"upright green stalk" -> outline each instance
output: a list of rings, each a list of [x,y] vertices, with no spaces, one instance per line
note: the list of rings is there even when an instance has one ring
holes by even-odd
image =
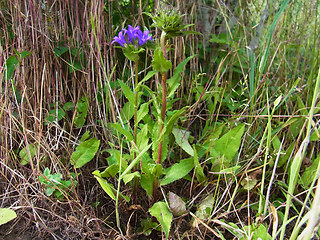
[[[138,84],[138,61],[135,61],[135,87],[134,85],[135,91],[135,101],[134,118],[134,144],[137,145],[137,125],[138,125],[137,121],[137,117],[138,101],[138,89],[136,88]],[[134,152],[134,160],[136,157],[136,152]]]
[[[137,119],[138,101],[138,88],[137,90],[138,82],[138,61],[139,60],[135,61],[135,83],[134,87],[135,91],[135,97],[134,116],[134,142],[135,146],[133,147],[137,146],[137,124],[138,126]],[[133,203],[136,204],[136,197],[137,193],[138,181],[135,179],[134,178],[133,185]],[[134,151],[134,158],[132,159],[136,159],[136,151]],[[134,166],[134,171],[138,170],[137,169],[137,165]]]

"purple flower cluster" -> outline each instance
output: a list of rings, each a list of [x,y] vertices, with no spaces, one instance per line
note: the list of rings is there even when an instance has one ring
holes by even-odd
[[[145,44],[148,40],[152,41],[153,39],[151,35],[149,35],[149,30],[145,30],[144,32],[141,31],[139,26],[138,26],[134,28],[130,25],[128,25],[128,29],[122,29],[119,33],[117,37],[116,35],[111,43],[111,44],[115,43],[115,42],[120,44],[122,47],[126,47],[126,45],[130,44],[134,44],[138,43],[139,46],[141,46]]]

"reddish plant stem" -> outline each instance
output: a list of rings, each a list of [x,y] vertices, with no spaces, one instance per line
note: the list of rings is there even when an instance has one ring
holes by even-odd
[[[167,95],[166,78],[166,73],[162,73],[162,105],[161,116],[162,122],[160,123],[159,132],[159,139],[160,137],[164,126],[165,118],[167,103]],[[163,141],[161,140],[158,145],[158,149],[157,164],[161,164],[162,154],[162,149]]]
[[[162,131],[164,127],[165,118],[167,102],[167,97],[166,78],[166,73],[162,73],[162,103],[161,118],[162,120],[160,124],[159,131],[159,138],[160,138]],[[157,200],[158,196],[159,180],[157,179],[155,179],[153,189],[153,205]],[[161,164],[163,140],[160,140],[158,146],[157,164]]]
[[[160,137],[162,133],[164,126],[167,104],[167,89],[166,80],[167,73],[161,73],[162,79],[161,83],[162,85],[162,102],[161,117],[161,121],[159,124],[159,140],[158,147],[157,164],[161,164],[162,157],[163,141],[164,140],[160,140]],[[153,205],[156,201],[157,203],[158,195],[159,181],[158,176],[157,177],[154,181],[153,188]],[[165,59],[167,57],[166,52],[165,44],[166,38],[166,32],[163,31],[160,38],[160,43],[163,53]]]

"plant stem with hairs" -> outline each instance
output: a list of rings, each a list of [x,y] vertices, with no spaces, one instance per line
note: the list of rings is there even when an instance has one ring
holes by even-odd
[[[161,116],[161,120],[159,128],[159,138],[160,138],[164,125],[166,113],[167,101],[167,85],[166,81],[167,73],[165,72],[166,73],[161,73],[162,97],[162,103]],[[163,50],[163,55],[166,59],[166,49],[165,47],[166,33],[163,31],[161,35],[160,41],[162,52]],[[157,164],[161,164],[162,154],[163,140],[160,140],[158,144]],[[153,191],[153,203],[157,202],[157,194],[159,185],[159,181],[157,178],[154,182]]]

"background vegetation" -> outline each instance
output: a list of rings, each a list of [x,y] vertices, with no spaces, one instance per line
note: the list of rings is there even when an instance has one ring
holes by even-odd
[[[185,114],[179,118],[168,141],[168,153],[164,167],[168,168],[189,157],[188,146],[193,152],[193,167],[182,179],[161,186],[160,199],[170,199],[169,192],[176,194],[177,206],[186,207],[184,215],[173,217],[169,239],[298,239],[319,239],[319,182],[319,102],[319,0],[213,1],[170,0],[165,2],[182,12],[184,24],[194,24],[187,29],[201,33],[174,38],[170,43],[172,47],[168,54],[174,69],[190,56],[197,55],[188,61],[181,75],[180,84],[170,104],[168,114],[187,106]],[[132,115],[120,81],[132,88],[134,65],[123,56],[122,51],[111,46],[111,42],[121,29],[129,25],[147,27],[156,39],[162,33],[152,26],[152,19],[146,13],[154,13],[159,2],[150,0],[114,1],[99,0],[37,1],[1,0],[0,5],[0,119],[1,123],[0,134],[0,209],[14,209],[13,220],[6,224],[3,215],[11,216],[12,212],[0,213],[1,238],[17,237],[47,239],[149,239],[166,238],[160,229],[152,231],[144,221],[149,218],[152,199],[143,188],[138,188],[136,200],[132,200],[132,185],[121,182],[118,173],[109,176],[106,181],[126,196],[130,196],[132,201],[115,201],[106,193],[92,173],[96,170],[102,172],[113,164],[119,153],[125,164],[130,164],[130,149],[125,138],[109,123],[119,123],[119,115],[126,120],[129,132]],[[139,73],[142,80],[152,69],[153,50],[148,50],[141,55]],[[157,74],[144,83],[156,92],[160,80]],[[77,151],[87,156],[80,167]],[[189,136],[184,143],[177,141],[181,133]],[[142,98],[144,102],[152,101],[150,95],[143,93]],[[170,70],[169,77],[175,73]],[[171,207],[173,213],[177,208]]]

